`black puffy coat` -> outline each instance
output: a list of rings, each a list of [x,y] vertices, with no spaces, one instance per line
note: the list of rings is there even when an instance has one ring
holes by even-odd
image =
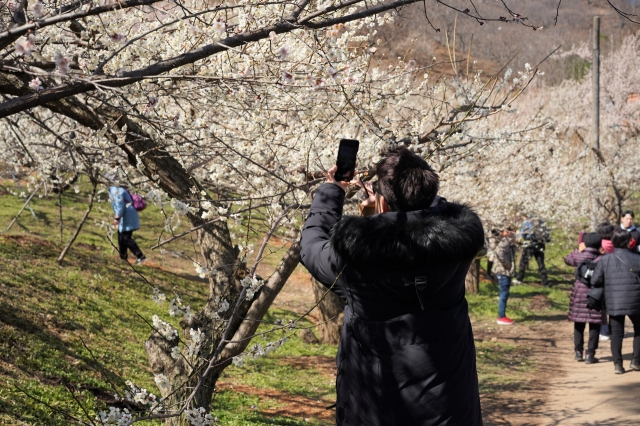
[[[317,190],[302,234],[301,245],[301,261],[313,276],[346,301],[343,329],[337,359],[338,368],[336,418],[338,426],[389,426],[482,425],[473,335],[465,295],[464,279],[472,260],[484,244],[484,232],[478,216],[465,206],[444,201],[431,209],[404,213],[393,212],[367,217],[341,217],[345,193],[338,185],[324,184]]]
[[[605,291],[605,301],[607,313],[611,316],[628,315],[640,314],[640,278],[635,274],[640,273],[640,257],[626,249],[616,248],[613,253],[605,255],[598,263],[591,280],[594,287],[604,287]]]

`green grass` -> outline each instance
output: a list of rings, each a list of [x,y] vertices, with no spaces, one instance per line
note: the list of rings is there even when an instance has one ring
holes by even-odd
[[[59,242],[57,195],[34,199],[32,204],[40,220],[35,221],[27,209],[11,231],[0,238],[0,418],[0,424],[63,425],[72,423],[63,413],[82,419],[84,414],[72,395],[70,389],[92,416],[112,400],[113,385],[123,390],[125,380],[131,380],[158,395],[142,344],[151,332],[143,320],[158,312],[167,320],[166,306],[160,307],[150,300],[151,288],[126,265],[119,262],[106,236],[106,231],[96,224],[103,220],[108,223],[113,214],[104,192],[82,233],[61,267],[54,262],[61,249]],[[335,377],[310,361],[333,365],[336,353],[336,346],[304,344],[295,331],[284,346],[268,356],[249,361],[242,367],[228,367],[220,381],[249,389],[246,393],[227,388],[217,393],[211,411],[225,425],[325,425],[331,422],[267,413],[284,406],[282,401],[269,395],[275,392],[317,402],[319,408],[335,402]],[[554,289],[538,286],[537,268],[533,259],[524,286],[513,287],[508,314],[521,322],[530,323],[566,314],[571,270],[563,265],[562,258],[571,248],[568,242],[548,245],[547,263]],[[480,386],[484,394],[524,385],[535,370],[522,348],[494,341],[478,341],[477,345]],[[193,273],[190,261],[184,259],[174,265],[180,270],[173,273],[143,266],[144,275],[168,295],[174,287],[196,312],[209,295],[205,284],[184,278]],[[492,283],[482,282],[480,295],[468,297],[474,323],[494,319],[497,308],[497,289]],[[157,241],[165,220],[160,210],[150,205],[141,215],[143,227],[134,237],[145,251]],[[86,208],[87,195],[83,184],[81,193],[68,192],[63,195],[64,244]],[[1,193],[0,225],[4,228],[22,205],[21,197]],[[166,247],[196,258],[199,252],[189,236]],[[271,308],[260,331],[269,330],[269,321],[295,319],[295,313]],[[264,262],[271,268],[279,261],[282,243],[274,243],[268,248],[275,252]],[[252,343],[265,343],[282,337],[279,333],[256,338]],[[260,242],[257,231],[251,238],[257,249]],[[155,254],[159,263],[169,255]],[[302,320],[300,326],[311,326],[310,322]]]
[[[86,422],[86,417],[70,390],[92,416],[113,400],[113,385],[122,391],[125,380],[131,380],[158,395],[142,344],[151,331],[142,318],[149,320],[154,312],[168,319],[166,306],[159,307],[151,299],[151,287],[125,264],[119,262],[104,229],[98,225],[102,221],[109,222],[113,214],[104,192],[98,199],[86,225],[61,267],[54,262],[60,252],[58,196],[35,197],[31,203],[38,218],[34,219],[29,210],[25,210],[11,230],[0,237],[0,410],[0,424],[63,425],[73,423],[69,415]],[[270,424],[295,425],[320,423],[263,414],[249,407],[257,405],[258,396],[222,390],[217,394],[211,411],[227,425]],[[195,311],[207,300],[208,290],[206,284],[183,278],[193,271],[190,261],[182,259],[178,264],[181,270],[174,274],[153,268],[140,268],[146,278],[169,296],[174,288]],[[278,357],[304,353],[322,356],[335,356],[335,348],[320,345],[307,348],[295,334],[284,347],[269,357],[249,362],[246,382],[257,388],[262,384],[254,369],[265,369],[261,363],[273,363]],[[142,229],[134,234],[136,239],[147,255],[153,254],[160,264],[165,256],[148,251],[164,226],[164,216],[158,208],[150,205],[141,215]],[[85,210],[87,201],[86,184],[81,184],[82,192],[67,191],[62,196],[64,232],[63,245],[71,234]],[[22,198],[1,191],[13,183],[4,181],[0,187],[0,226],[4,229],[24,203]],[[308,383],[296,380],[299,395],[330,394],[335,385],[318,381]],[[167,248],[197,259],[199,251],[189,236],[171,244]],[[273,243],[267,250],[275,252],[264,261],[267,266],[276,265],[283,244]],[[291,313],[274,311],[279,318],[293,318]],[[275,389],[285,389],[287,385],[274,383]],[[230,369],[226,380],[235,380]],[[290,373],[282,382],[293,381]],[[313,368],[303,373],[313,377]],[[188,228],[184,223],[177,232]],[[278,404],[271,402],[264,407]],[[241,369],[237,374],[244,377]]]
[[[153,313],[161,313],[164,319],[170,318],[165,311],[151,300],[151,287],[118,261],[98,257],[85,247],[79,247],[65,267],[60,267],[54,262],[58,252],[53,244],[32,237],[0,236],[0,263],[3,273],[0,279],[0,413],[0,424],[31,424],[62,425],[71,423],[62,413],[67,412],[82,420],[83,413],[67,388],[69,387],[92,415],[112,400],[112,383],[122,391],[125,380],[131,380],[158,395],[142,344],[151,331],[141,318],[149,319]],[[334,385],[311,369],[304,369],[305,380],[299,380],[300,370],[279,362],[280,357],[309,355],[335,357],[335,347],[323,345],[305,345],[295,333],[285,346],[269,356],[248,362],[246,368],[229,368],[222,380],[244,383],[254,387],[276,389],[312,398],[331,399],[335,393]],[[270,417],[248,408],[254,404],[266,408],[274,404],[259,405],[256,396],[224,391],[217,395],[212,408],[213,413],[229,425],[266,424],[298,425],[310,423],[280,416]],[[152,268],[142,268],[149,281],[165,289],[176,288],[187,304],[198,307],[207,297],[207,288],[203,284],[173,276]],[[266,320],[295,318],[293,314],[275,309]],[[311,325],[303,320],[302,326]]]

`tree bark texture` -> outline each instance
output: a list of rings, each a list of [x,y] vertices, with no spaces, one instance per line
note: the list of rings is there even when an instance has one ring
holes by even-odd
[[[312,278],[312,283],[315,301],[318,305],[317,307],[320,314],[320,322],[317,328],[321,343],[337,345],[339,343],[343,321],[343,315],[345,303],[341,298],[331,291],[327,292],[327,288],[315,279]]]
[[[472,262],[468,272],[465,279],[465,284],[466,294],[479,294],[480,272],[480,259],[476,258]]]

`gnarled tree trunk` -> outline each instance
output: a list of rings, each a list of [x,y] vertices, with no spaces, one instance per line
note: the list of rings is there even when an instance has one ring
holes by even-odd
[[[271,303],[299,262],[299,245],[295,244],[290,247],[275,272],[250,302],[241,302],[228,330],[227,336],[231,342],[223,348],[216,360],[210,361],[213,355],[220,346],[223,330],[232,310],[226,311],[222,319],[217,319],[216,296],[228,300],[233,307],[242,289],[236,274],[237,270],[242,267],[239,263],[226,222],[220,221],[206,225],[196,231],[198,240],[207,269],[218,272],[209,276],[209,297],[203,309],[189,322],[182,321],[183,336],[189,338],[189,328],[202,330],[205,337],[198,356],[191,357],[189,364],[183,357],[175,361],[170,355],[172,347],[178,342],[168,342],[155,332],[144,344],[152,369],[156,374],[164,374],[173,385],[169,390],[161,390],[166,399],[162,405],[172,410],[180,409],[187,398],[192,395],[190,407],[209,407],[218,377],[232,357],[242,352],[247,346],[259,323]],[[136,165],[139,158],[144,166],[144,174],[159,185],[169,196],[179,199],[191,199],[190,188],[198,185],[176,158],[162,148],[140,125],[106,102],[97,107],[92,107],[78,98],[72,96],[42,105],[52,111],[64,115],[89,128],[97,130],[107,127],[106,136],[125,151],[131,164]],[[13,74],[3,73],[0,77],[0,92],[20,96],[31,92],[28,86],[31,76],[19,73]],[[188,215],[189,221],[194,227],[205,223],[200,212]],[[181,417],[167,419],[167,425],[183,425],[185,420]],[[126,124],[127,131],[124,143],[117,138]],[[194,395],[192,390],[198,385]]]
[[[343,321],[344,301],[334,293],[330,291],[327,294],[327,288],[315,279],[312,278],[312,283],[315,301],[319,304],[317,307],[320,313],[320,322],[318,326],[319,337],[321,342],[327,344],[338,344],[339,342]]]
[[[467,294],[479,294],[480,272],[480,259],[476,258],[472,262],[468,272],[465,279],[465,288]]]

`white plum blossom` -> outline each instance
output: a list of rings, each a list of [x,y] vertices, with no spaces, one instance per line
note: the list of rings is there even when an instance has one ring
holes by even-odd
[[[225,299],[221,301],[219,309],[216,311],[219,313],[223,313],[227,311],[230,305],[228,301]]]
[[[58,52],[57,51],[54,57],[54,61],[56,65],[57,71],[58,74],[65,75],[69,74],[71,71],[70,64],[70,60],[63,55],[62,53]]]
[[[157,188],[153,188],[145,195],[145,199],[158,207],[163,208],[167,205],[169,201],[168,196],[163,190]]]
[[[158,386],[162,389],[166,389],[170,387],[170,383],[168,379],[165,375],[161,374],[155,374],[154,379],[154,380]]]
[[[286,72],[282,72],[282,77],[285,83],[289,84],[293,84],[295,82],[295,78],[294,74],[290,73],[285,71]]]
[[[186,215],[190,213],[191,209],[189,205],[178,200],[174,198],[172,198],[170,202],[171,207],[175,210],[176,214],[181,215]]]
[[[226,23],[222,20],[217,20],[213,23],[212,27],[214,31],[221,34],[226,32]]]
[[[43,17],[45,13],[44,6],[39,0],[29,0],[28,5],[28,9],[34,17],[38,19],[39,18]]]
[[[212,415],[207,413],[203,407],[198,408],[190,410],[190,409],[185,410],[185,414],[188,421],[190,422],[191,426],[209,426],[215,424],[216,420]]]
[[[152,322],[155,329],[163,336],[168,340],[172,340],[177,338],[178,334],[176,330],[168,323],[161,320],[157,315],[152,315]]]
[[[176,360],[180,358],[181,350],[179,346],[174,346],[171,351],[171,357]]]
[[[32,51],[35,46],[35,35],[32,33],[25,37],[21,37],[16,40],[15,45],[15,52],[17,56],[30,56]]]
[[[160,292],[160,290],[156,287],[153,288],[152,300],[157,303],[161,303],[166,300],[166,297],[164,293]]]
[[[283,46],[278,50],[278,54],[281,60],[285,60],[291,53],[291,49],[287,46]]]
[[[252,300],[256,292],[264,285],[264,281],[254,276],[252,277],[248,275],[241,280],[241,284],[246,288],[246,300]]]
[[[122,409],[114,407],[110,407],[108,412],[103,411],[99,412],[99,415],[94,419],[104,425],[127,426],[131,424],[133,420],[131,413],[126,408],[121,410]]]
[[[204,278],[211,273],[210,269],[195,262],[193,262],[193,264],[195,268],[196,273],[200,278]]]
[[[189,331],[190,337],[190,341],[188,346],[189,354],[194,355],[198,353],[204,337],[204,333],[199,329],[195,330],[191,327]]]
[[[38,77],[36,77],[29,82],[29,87],[36,92],[39,92],[43,90],[43,88],[42,83]]]
[[[124,40],[125,38],[125,36],[123,34],[119,33],[112,33],[109,38],[113,42],[120,42]]]
[[[148,406],[151,410],[158,409],[162,409],[162,405],[160,405],[156,399],[155,395],[150,393],[145,389],[140,387],[134,383],[128,380],[124,383],[130,388],[124,392],[124,400],[138,404],[144,405]],[[119,400],[119,399],[116,395],[116,399]]]
[[[187,307],[183,308],[183,317],[184,321],[190,322],[193,319],[194,315],[191,311],[190,306],[185,306]]]

